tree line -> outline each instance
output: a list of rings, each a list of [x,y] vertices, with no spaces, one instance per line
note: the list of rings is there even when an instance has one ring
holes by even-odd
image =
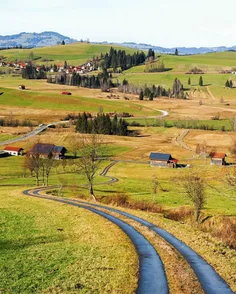
[[[131,55],[132,54],[127,54],[125,50],[118,50],[118,51],[112,47],[111,46],[109,53],[104,54],[106,55],[101,54],[101,60],[100,64],[103,69],[105,69],[112,68],[114,72],[119,68],[123,71],[130,68],[144,63],[146,59],[146,55],[143,51],[139,52],[136,52]]]
[[[112,120],[108,114],[106,114],[102,113],[97,115],[96,117],[92,118],[84,112],[83,115],[79,114],[78,117],[76,125],[76,131],[82,133],[98,134],[113,135],[127,136],[128,134],[128,125],[124,119],[120,118],[119,118],[115,115],[113,119]]]
[[[66,74],[65,72],[55,75],[48,75],[47,80],[48,83],[60,84],[65,85],[83,87],[87,88],[100,89],[105,92],[109,90],[111,88],[116,86],[117,85],[113,83],[112,78],[112,74],[108,73],[106,69],[102,69],[104,70],[96,76],[94,75],[81,75],[78,73]]]
[[[167,90],[163,87],[159,85],[157,87],[156,85],[148,86],[146,84],[143,86],[138,86],[130,84],[129,84],[128,80],[124,79],[122,83],[119,85],[118,89],[120,92],[132,94],[139,95],[139,100],[143,100],[145,97],[150,100],[152,100],[157,97],[162,97],[177,98],[186,99],[187,97],[185,91],[184,93],[184,88],[181,82],[176,78],[173,83],[172,91],[170,88]]]

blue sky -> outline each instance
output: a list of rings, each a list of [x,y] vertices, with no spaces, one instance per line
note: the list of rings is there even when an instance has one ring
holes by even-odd
[[[0,22],[0,35],[16,34],[24,31],[29,32],[55,31],[68,36],[78,39],[90,39],[90,41],[113,41],[118,42],[129,41],[169,47],[186,46],[217,46],[224,45],[229,46],[236,45],[236,0],[227,0],[223,1],[213,0],[199,0],[195,1],[187,0],[151,0],[147,1],[141,0],[122,0],[116,1],[98,0],[10,0],[6,0],[1,3],[0,9],[1,13]]]

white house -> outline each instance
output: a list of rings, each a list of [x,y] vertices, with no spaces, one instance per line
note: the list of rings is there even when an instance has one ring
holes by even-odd
[[[5,146],[4,152],[5,152],[13,156],[17,156],[22,155],[23,148],[17,147],[7,146],[6,148]]]

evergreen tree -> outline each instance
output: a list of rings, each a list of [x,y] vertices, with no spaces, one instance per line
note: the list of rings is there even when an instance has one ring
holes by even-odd
[[[191,85],[191,78],[189,76],[188,81],[188,85]]]
[[[227,80],[225,84],[225,87],[230,87],[229,81]]]
[[[203,80],[202,76],[200,76],[199,81],[199,86],[203,86]]]
[[[139,95],[139,100],[143,100],[144,96],[143,90],[142,89]]]
[[[175,55],[178,56],[179,54],[177,47],[175,50]]]
[[[149,96],[149,100],[152,101],[153,101],[154,96],[152,92],[150,92]]]
[[[231,79],[229,82],[230,89],[231,88],[233,88],[233,83]]]
[[[65,41],[63,40],[61,43],[61,45],[65,45]]]

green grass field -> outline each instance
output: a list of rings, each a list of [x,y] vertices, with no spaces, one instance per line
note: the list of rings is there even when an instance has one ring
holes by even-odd
[[[30,52],[32,52],[37,64],[47,63],[42,60],[49,60],[48,65],[52,64],[59,64],[64,65],[64,61],[71,65],[80,65],[88,60],[98,56],[100,57],[101,53],[109,52],[111,45],[96,45],[84,43],[73,43],[75,44],[63,45],[65,46],[59,45],[55,46],[38,48],[28,49],[21,49],[1,50],[1,56],[7,57],[8,61],[14,61],[17,59],[21,61],[25,61],[29,59]],[[127,52],[132,53],[137,50],[126,48],[125,49]],[[114,46],[113,47],[118,50],[124,50],[125,47]]]
[[[1,238],[0,255],[0,293],[7,293],[73,293],[77,292],[82,293],[132,293],[136,289],[138,264],[134,248],[125,234],[114,225],[98,216],[81,209],[57,203],[23,196],[20,188],[0,188],[0,207],[1,211],[0,218],[1,229],[0,234]]]

